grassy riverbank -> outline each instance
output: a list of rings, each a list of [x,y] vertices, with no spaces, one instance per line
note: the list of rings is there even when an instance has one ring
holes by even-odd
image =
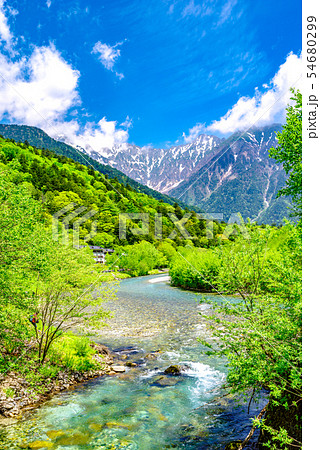
[[[32,341],[20,347],[14,355],[8,355],[6,370],[0,374],[0,417],[12,417],[19,416],[24,409],[29,409],[37,406],[55,394],[69,388],[74,385],[95,377],[124,371],[124,367],[116,363],[114,356],[107,347],[93,342],[88,338],[74,335],[70,333],[55,342],[43,364],[39,364],[36,341]]]

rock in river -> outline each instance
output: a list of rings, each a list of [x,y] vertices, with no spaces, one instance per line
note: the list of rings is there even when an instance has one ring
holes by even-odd
[[[177,365],[172,365],[165,369],[164,374],[169,375],[176,376],[181,375],[181,367]]]
[[[116,372],[117,373],[121,373],[126,371],[126,370],[125,366],[121,365],[112,365],[111,367],[112,371]]]
[[[176,385],[179,381],[179,379],[175,379],[171,377],[163,376],[159,376],[155,378],[152,383],[153,386],[159,386],[161,387],[172,386]]]

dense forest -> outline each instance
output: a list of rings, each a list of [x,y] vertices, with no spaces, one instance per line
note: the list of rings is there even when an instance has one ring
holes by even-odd
[[[9,173],[14,183],[27,186],[31,196],[42,203],[45,210],[51,215],[72,203],[85,207],[96,212],[94,219],[97,223],[97,233],[88,243],[105,247],[130,244],[144,240],[156,243],[155,230],[155,214],[162,215],[162,237],[167,239],[175,227],[173,221],[169,219],[169,214],[173,214],[180,220],[185,213],[192,214],[185,227],[193,238],[194,245],[207,247],[216,243],[216,235],[221,234],[223,230],[222,224],[214,223],[213,234],[207,239],[205,221],[187,209],[183,210],[177,203],[170,205],[135,190],[129,184],[125,186],[116,179],[112,179],[90,167],[85,166],[64,156],[57,155],[49,150],[35,148],[26,143],[16,143],[11,140],[0,138],[0,153],[1,169],[3,173]],[[119,213],[146,213],[150,215],[150,232],[146,235],[135,235],[129,232],[126,239],[119,239]],[[92,225],[92,219],[84,223],[80,232],[80,238],[89,233]],[[173,245],[182,245],[181,235],[177,234],[172,240]],[[128,227],[139,227],[139,224],[129,220]]]
[[[81,212],[94,211],[95,233],[90,234],[94,220],[87,220],[79,227],[80,243],[84,244],[86,236],[91,237],[85,243],[116,249],[104,268],[123,268],[132,275],[144,275],[154,268],[167,266],[173,253],[182,245],[197,245],[207,247],[216,245],[225,225],[213,222],[211,234],[208,238],[204,220],[198,218],[194,212],[182,209],[177,203],[170,205],[135,190],[129,185],[125,185],[73,160],[44,149],[38,149],[26,143],[19,143],[0,137],[0,193],[1,197],[0,226],[0,249],[1,267],[0,274],[1,296],[0,331],[1,341],[1,370],[5,372],[21,366],[14,363],[18,356],[24,358],[31,338],[33,352],[27,351],[31,362],[24,365],[29,368],[34,360],[43,365],[49,359],[64,361],[65,355],[54,356],[55,343],[70,327],[70,323],[88,323],[92,325],[103,324],[109,313],[101,308],[101,300],[92,297],[97,282],[110,281],[110,277],[94,261],[91,250],[84,245],[74,249],[71,239],[63,246],[53,233],[53,215],[69,205],[82,208]],[[136,234],[128,232],[123,240],[119,234],[119,216],[128,213],[148,214],[150,218],[150,231],[146,234]],[[86,359],[86,354],[79,359],[74,353],[73,345],[78,345],[77,337],[67,341],[70,345],[68,351],[72,356],[65,359],[71,367],[90,367],[93,363]],[[171,214],[179,221],[187,212],[189,219],[185,229],[195,238],[193,242],[186,240],[176,231],[174,221],[169,218]],[[32,340],[35,331],[27,320],[36,314],[42,325],[41,333],[36,335],[36,343]],[[156,238],[154,227],[156,214],[162,221],[162,240]],[[139,221],[128,220],[128,228],[141,229]],[[105,300],[113,292],[109,286],[101,297]],[[87,308],[95,305],[95,314],[88,314]],[[76,214],[69,223],[70,229],[77,219]]]

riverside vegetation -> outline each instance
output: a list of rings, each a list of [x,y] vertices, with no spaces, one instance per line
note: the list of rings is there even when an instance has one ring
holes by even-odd
[[[52,239],[51,227],[53,214],[72,202],[97,211],[97,233],[89,242],[96,245],[111,246],[116,250],[107,262],[107,268],[114,269],[116,265],[134,275],[143,275],[157,268],[169,267],[173,285],[189,289],[216,292],[222,301],[214,304],[214,314],[207,317],[216,345],[204,341],[209,353],[226,357],[229,365],[228,385],[231,392],[247,394],[249,400],[263,388],[269,390],[269,404],[253,422],[253,428],[261,427],[260,444],[267,448],[278,449],[300,448],[301,441],[301,220],[298,224],[286,223],[283,227],[259,226],[243,222],[228,229],[225,224],[214,222],[211,239],[206,235],[205,222],[192,213],[186,229],[197,238],[187,241],[178,236],[169,239],[175,225],[165,215],[170,212],[181,218],[186,211],[176,204],[171,205],[160,202],[63,156],[0,138],[0,281],[1,291],[0,328],[1,348],[0,367],[2,379],[9,373],[18,373],[31,379],[26,382],[41,390],[46,378],[55,379],[60,370],[98,373],[106,364],[96,356],[99,351],[86,337],[70,335],[70,329],[76,326],[82,334],[104,325],[109,313],[103,307],[103,301],[115,295],[116,286],[111,275],[95,264],[88,248],[77,249],[60,244]],[[279,194],[292,196],[296,216],[301,215],[301,96],[298,91],[293,97],[296,103],[288,108],[287,123],[279,137],[279,146],[270,153],[282,164],[289,175],[286,188]],[[163,214],[163,241],[156,240],[152,232],[146,235],[128,234],[125,240],[119,240],[119,212],[145,212],[151,215],[151,230],[154,226],[155,213]],[[83,240],[90,232],[92,223],[89,219],[78,231]],[[223,299],[225,293],[239,294],[239,302],[230,304]],[[14,389],[4,385],[1,395],[9,399],[15,396]],[[103,282],[105,287],[98,297],[95,288]],[[36,329],[28,319],[33,317],[40,321]],[[233,447],[241,449],[250,438],[250,433],[244,442]],[[130,227],[138,227],[134,222],[128,222]]]
[[[253,397],[264,388],[269,391],[269,402],[258,417],[253,420],[252,432],[258,425],[261,429],[260,442],[263,447],[275,449],[290,449],[301,448],[302,432],[301,418],[302,414],[302,248],[301,199],[302,190],[301,175],[302,148],[301,128],[302,120],[302,100],[300,92],[293,92],[293,104],[287,108],[287,122],[279,136],[279,146],[270,150],[270,154],[283,164],[289,176],[285,187],[278,195],[291,195],[293,202],[293,214],[301,220],[296,224],[287,222],[282,228],[258,227],[249,223],[233,227],[236,234],[234,241],[226,240],[212,250],[189,248],[182,249],[172,261],[170,272],[173,284],[180,287],[218,292],[223,301],[214,303],[214,313],[207,318],[217,345],[202,342],[209,348],[208,354],[225,356],[229,362],[228,385],[232,393],[242,392],[250,397],[249,408]],[[227,302],[223,297],[224,293],[238,294],[240,300],[236,304]],[[251,437],[250,433],[242,443],[234,444],[231,448],[242,449]]]

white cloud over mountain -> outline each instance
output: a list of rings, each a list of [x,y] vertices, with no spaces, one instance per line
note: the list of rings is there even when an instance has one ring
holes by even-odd
[[[76,120],[68,122],[62,122],[55,125],[55,137],[62,138],[68,143],[74,146],[80,146],[89,152],[93,151],[103,154],[104,149],[112,148],[116,144],[126,142],[128,139],[128,128],[127,123],[121,125],[125,128],[119,128],[116,121],[107,121],[104,116],[97,124],[92,122],[87,122],[84,127],[80,127]],[[53,135],[51,131],[51,136]]]
[[[87,148],[94,148],[98,151],[102,149],[127,140],[130,123],[128,118],[119,128],[116,121],[107,121],[104,116],[98,123],[87,123],[84,127],[75,119],[67,119],[68,114],[72,113],[76,118],[77,112],[76,108],[82,103],[78,90],[80,72],[64,59],[54,44],[39,47],[34,46],[31,55],[18,58],[17,53],[13,59],[4,51],[14,47],[15,38],[11,31],[5,14],[4,1],[0,0],[0,36],[1,40],[0,51],[0,89],[1,93],[0,100],[0,120],[7,120],[14,123],[40,127],[54,137],[65,137],[69,143]]]
[[[78,108],[81,104],[79,89],[80,72],[65,59],[53,43],[43,47],[30,46],[32,50],[29,56],[19,56],[17,40],[9,25],[9,18],[18,13],[8,7],[4,0],[0,0],[0,120],[41,127],[53,137],[63,137],[73,145],[78,145],[86,149],[104,153],[103,149],[128,141],[129,135],[128,130],[132,124],[129,117],[121,124],[103,117],[99,120],[82,125],[78,117]],[[186,142],[191,142],[200,134],[228,134],[238,129],[246,129],[253,125],[265,125],[277,122],[284,122],[286,106],[290,100],[290,87],[299,87],[301,83],[302,65],[301,56],[290,53],[269,83],[256,90],[252,96],[243,96],[218,120],[214,120],[210,124],[199,123],[192,127],[184,138]],[[124,75],[115,71],[116,64],[120,56],[120,42],[112,46],[98,41],[94,46],[92,51],[106,68],[114,73],[121,79]],[[200,2],[190,1],[187,5],[190,14],[208,14],[210,2]],[[227,21],[229,13],[237,4],[236,0],[228,0],[219,18]]]
[[[302,57],[294,54],[290,53],[268,85],[263,84],[264,92],[256,88],[253,97],[241,97],[237,102],[224,116],[208,125],[199,123],[190,129],[188,135],[183,135],[186,142],[192,142],[199,134],[208,133],[210,134],[218,132],[222,134],[228,134],[238,130],[244,130],[249,128],[254,125],[261,126],[271,124],[276,122],[283,123],[285,120],[285,110],[291,96],[290,87],[301,89],[302,83]]]

